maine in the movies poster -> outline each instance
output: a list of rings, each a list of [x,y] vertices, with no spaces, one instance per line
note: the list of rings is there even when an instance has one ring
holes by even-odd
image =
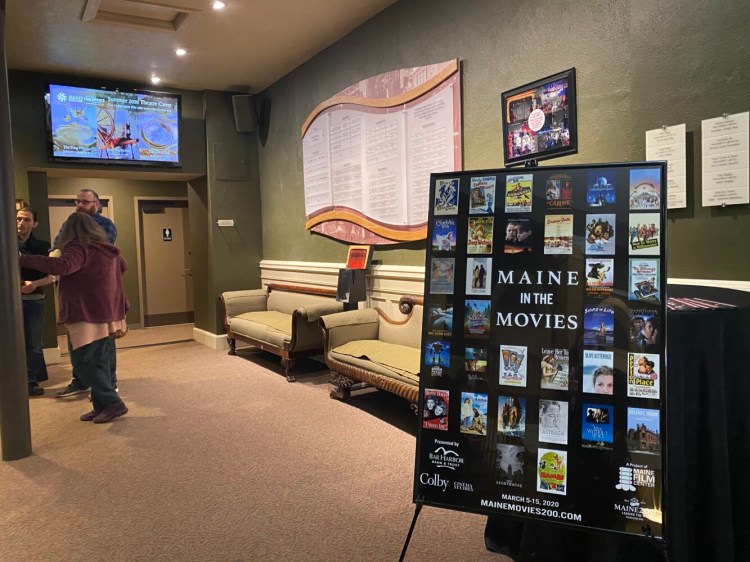
[[[432,258],[430,278],[430,294],[454,294],[455,258],[437,258]]]
[[[526,346],[512,345],[505,344],[500,346],[501,359],[500,363],[499,384],[508,386],[525,387],[527,380],[527,364],[528,362]]]
[[[526,398],[515,396],[501,396],[498,397],[498,433],[507,437],[511,437],[523,439],[525,437],[526,423]]]
[[[546,203],[548,209],[568,209],[572,208],[573,198],[573,178],[566,174],[556,174],[549,177],[546,181]]]
[[[639,453],[657,455],[661,454],[660,423],[660,411],[656,409],[648,409],[644,408],[628,407],[627,422],[627,447],[628,451]]]
[[[635,168],[630,170],[629,187],[630,194],[629,205],[630,210],[659,210],[661,202],[661,170],[658,168]]]
[[[585,285],[587,295],[592,298],[604,298],[612,295],[614,287],[614,259],[610,258],[586,258],[586,276]]]
[[[612,347],[614,343],[614,309],[610,306],[588,306],[584,307],[584,318],[583,322],[584,326],[583,344],[589,346],[599,346]]]
[[[546,215],[545,220],[544,243],[544,254],[572,254],[573,248],[573,219],[574,215],[567,214],[561,215]]]
[[[587,206],[591,208],[610,209],[614,207],[616,200],[616,193],[614,177],[614,171],[610,170],[598,170],[594,172],[589,172],[587,187]]]
[[[566,495],[567,491],[567,451],[547,449],[541,447],[538,449],[537,466],[537,491],[553,494],[562,495]]]
[[[583,350],[583,392],[588,393],[605,394],[612,395],[614,391],[613,351]]]
[[[661,338],[660,317],[658,311],[649,308],[640,307],[630,309],[629,320],[629,332],[628,337],[629,351],[636,352],[659,353],[661,346]]]
[[[493,235],[494,217],[473,217],[469,219],[468,228],[467,254],[492,254],[493,243]]]
[[[454,178],[450,179],[440,179],[436,180],[434,208],[434,215],[456,215],[458,210],[459,178]]]
[[[600,214],[586,214],[586,221],[585,244],[585,254],[590,255],[614,255],[616,250],[616,239],[615,230],[616,218],[615,214]]]
[[[506,190],[505,213],[515,213],[532,212],[532,200],[533,178],[533,174],[521,174],[519,175],[510,175],[506,176]]]
[[[491,300],[476,300],[470,299],[465,301],[464,336],[474,338],[489,338],[490,334],[490,318]]]
[[[660,398],[660,356],[657,354],[641,353],[628,353],[628,389],[627,393],[628,397],[658,399]]]
[[[436,429],[446,431],[449,429],[449,391],[440,389],[435,389],[425,388],[423,400],[423,429]]]
[[[487,421],[488,395],[484,393],[461,392],[461,417],[460,432],[472,435],[487,435]]]
[[[568,442],[568,402],[566,401],[547,399],[540,399],[539,404],[539,441],[566,445]]]
[[[660,282],[660,264],[659,259],[630,259],[629,286],[629,300],[634,301],[643,301],[653,303],[661,303]]]
[[[484,177],[475,177],[471,178],[470,187],[470,203],[469,214],[494,214],[494,207],[496,180],[496,176],[486,176]]]
[[[541,372],[540,385],[542,389],[563,390],[568,390],[569,382],[569,350],[564,348],[542,348],[541,353],[542,358],[541,365]]]
[[[584,403],[582,407],[582,424],[581,443],[583,448],[593,448],[605,450],[612,450],[613,446],[614,432],[614,423],[613,406],[600,404]]]
[[[467,259],[466,282],[466,295],[484,295],[489,296],[491,293],[491,283],[492,261],[492,257],[470,257]]]
[[[496,483],[503,486],[522,487],[526,466],[525,447],[521,445],[498,442],[496,445]]]
[[[440,252],[455,252],[456,248],[457,233],[456,218],[435,218],[432,236],[432,249],[433,253]]]
[[[505,228],[505,232],[504,253],[513,254],[532,251],[533,241],[533,230],[531,220],[525,217],[508,218]]]
[[[427,336],[448,337],[452,335],[453,311],[453,306],[451,301],[439,302],[427,304]]]
[[[629,251],[630,255],[659,255],[660,251],[660,240],[661,236],[660,221],[660,215],[657,213],[631,213],[629,216]]]

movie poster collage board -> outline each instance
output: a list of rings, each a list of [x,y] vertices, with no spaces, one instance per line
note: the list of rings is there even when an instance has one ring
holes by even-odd
[[[665,204],[666,168],[662,162],[491,170],[432,174],[431,184],[420,385],[419,426],[413,500],[444,507],[490,514],[501,514],[662,538],[665,406]]]

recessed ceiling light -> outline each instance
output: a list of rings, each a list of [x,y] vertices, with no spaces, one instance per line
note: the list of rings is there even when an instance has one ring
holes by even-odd
[[[212,2],[212,6],[214,10],[220,10],[226,7],[226,3],[224,1],[220,0],[215,0]]]
[[[151,79],[152,84],[158,84],[161,82],[161,78],[155,75],[153,75],[152,74]]]
[[[187,53],[187,49],[183,47],[179,47],[174,50],[174,51],[177,56],[181,57],[186,55]]]

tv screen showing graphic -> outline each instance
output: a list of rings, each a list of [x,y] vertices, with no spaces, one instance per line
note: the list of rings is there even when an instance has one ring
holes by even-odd
[[[560,73],[505,92],[501,94],[504,146],[504,157],[506,166],[545,159],[567,154],[572,154],[578,152],[576,118],[575,67]]]
[[[47,96],[50,159],[54,161],[77,161],[89,163],[107,163],[176,166],[180,166],[180,97],[176,95],[143,91],[125,91],[76,87],[51,84]]]

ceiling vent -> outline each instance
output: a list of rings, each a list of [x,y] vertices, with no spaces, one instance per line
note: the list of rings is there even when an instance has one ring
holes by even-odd
[[[205,0],[87,0],[81,18],[82,22],[95,22],[136,27],[144,29],[163,31],[177,31],[185,24],[191,14],[202,11],[199,7],[205,4]]]

